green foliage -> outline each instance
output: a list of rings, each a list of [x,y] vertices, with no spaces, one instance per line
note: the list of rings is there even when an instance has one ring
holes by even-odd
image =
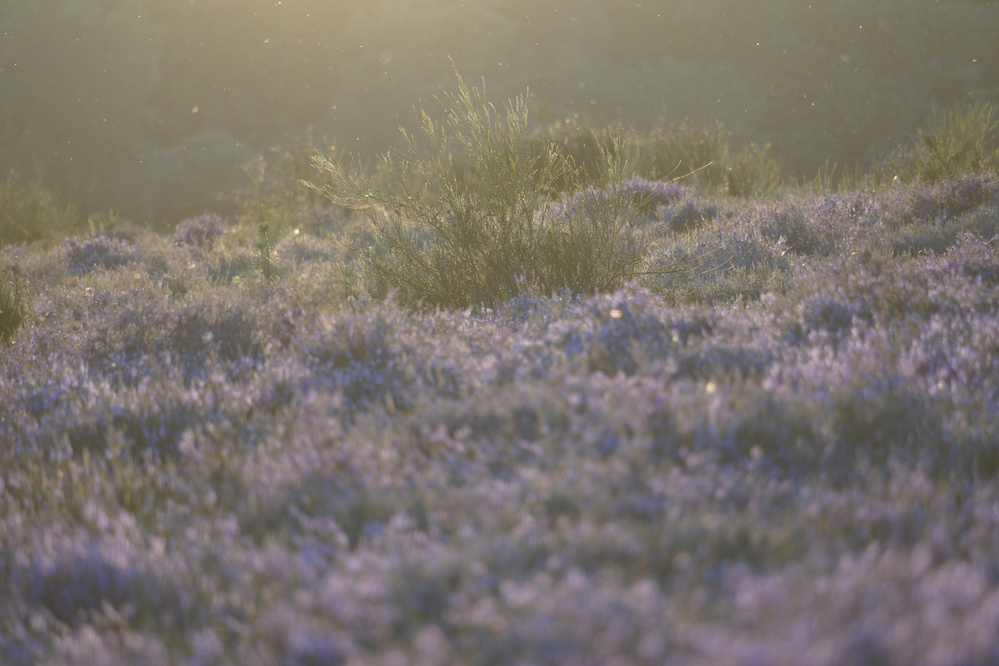
[[[626,149],[631,146],[629,141],[624,140],[623,133],[612,128],[598,129],[576,123],[575,119],[567,119],[550,125],[532,135],[530,141],[535,144],[535,149],[541,153],[553,151],[574,166],[573,172],[567,172],[563,178],[556,179],[552,186],[552,195],[568,191],[575,187],[599,182],[602,177],[601,169],[605,156],[610,155],[617,157],[616,148],[623,143]],[[615,137],[621,139],[616,146]]]
[[[577,167],[579,182],[590,183],[599,182],[601,178],[601,164],[607,154],[627,165],[629,175],[636,175],[653,180],[667,180],[681,178],[695,187],[698,192],[748,198],[772,195],[783,183],[781,162],[770,153],[771,145],[751,144],[736,152],[731,148],[731,133],[720,121],[708,126],[698,126],[687,121],[672,123],[659,120],[651,130],[646,132],[631,128],[609,127],[599,130],[563,122],[555,124],[533,140],[553,145],[557,151]],[[559,192],[566,189],[571,183],[557,183]]]
[[[60,210],[56,204],[52,194],[43,184],[39,176],[27,182],[16,170],[10,170],[5,180],[0,181],[0,245],[28,243],[49,239],[60,232],[68,232],[77,223],[77,216],[72,206]]]
[[[769,154],[770,146],[751,144],[733,155],[731,145],[731,134],[720,121],[708,126],[697,126],[685,121],[678,124],[663,124],[646,137],[635,137],[636,171],[647,178],[660,179],[687,175],[699,191],[746,197],[760,196],[773,193],[781,183],[781,164]]]
[[[869,175],[859,163],[849,168],[844,168],[827,160],[823,165],[816,170],[816,174],[812,179],[804,178],[797,181],[794,189],[800,195],[823,196],[830,195],[836,192],[859,191],[868,186]]]
[[[636,169],[646,177],[657,179],[673,177],[689,173],[699,188],[714,191],[725,190],[725,167],[729,160],[730,146],[730,134],[720,122],[707,126],[697,126],[685,121],[678,124],[662,124],[646,137],[633,137],[639,158]]]
[[[311,174],[311,156],[319,150],[318,146],[326,146],[335,151],[335,147],[331,138],[323,136],[316,140],[307,132],[305,136],[291,139],[279,146],[273,146],[268,150],[251,158],[240,167],[247,183],[233,192],[228,202],[239,210],[235,216],[238,222],[268,223],[271,236],[276,240],[293,229],[294,213],[325,203],[315,192],[301,185],[301,181]]]
[[[27,313],[27,306],[22,283],[15,277],[14,279],[0,278],[0,342],[5,343],[11,339],[22,323]]]
[[[871,178],[877,186],[896,179],[906,182],[920,180],[931,183],[966,175],[999,170],[999,118],[993,105],[981,102],[969,105],[952,107],[941,113],[935,114],[928,128],[917,130],[916,143],[896,149],[884,162],[872,169]]]
[[[759,145],[751,143],[731,158],[725,168],[725,188],[728,195],[746,198],[762,197],[774,194],[783,183],[781,162],[770,154],[770,144]]]
[[[257,228],[258,234],[257,241],[255,245],[258,252],[258,264],[265,279],[270,282],[276,278],[278,274],[278,270],[271,257],[272,248],[269,236],[269,225],[265,223],[260,223]]]
[[[371,210],[375,229],[375,244],[363,258],[369,282],[375,294],[396,290],[402,300],[452,308],[491,305],[522,293],[593,293],[613,289],[638,271],[645,247],[632,230],[633,212],[626,198],[594,190],[578,199],[578,208],[568,211],[549,205],[549,195],[561,184],[579,182],[571,161],[551,145],[529,140],[527,103],[522,96],[507,103],[502,113],[485,101],[483,90],[467,88],[458,76],[458,93],[447,93],[439,100],[444,106],[443,120],[437,121],[421,108],[421,125],[415,133],[406,133],[401,158],[385,152],[379,159],[375,178],[367,176],[357,163],[348,168],[336,160],[317,155],[313,162],[325,181],[320,185],[306,183],[338,205]],[[627,166],[614,154],[602,150],[600,164],[601,179],[606,185],[622,177]]]
[[[84,215],[115,207],[134,222],[164,229],[181,219],[217,208],[240,184],[238,166],[260,153],[267,156],[269,177],[277,177],[272,148],[287,145],[312,128],[317,137],[329,132],[340,147],[369,156],[388,148],[398,116],[415,100],[435,93],[449,74],[448,53],[470,77],[485,76],[499,100],[528,88],[536,119],[548,120],[582,111],[594,124],[654,122],[656,115],[705,123],[720,120],[744,142],[772,143],[791,173],[812,175],[826,159],[844,165],[868,161],[914,133],[924,110],[959,99],[997,100],[999,4],[913,0],[906,2],[751,3],[740,0],[677,0],[668,4],[617,0],[577,0],[569,13],[552,2],[364,2],[353,0],[248,1],[246,12],[226,11],[234,3],[100,0],[39,0],[0,3],[1,134],[0,172],[38,160],[60,201],[74,201]]]

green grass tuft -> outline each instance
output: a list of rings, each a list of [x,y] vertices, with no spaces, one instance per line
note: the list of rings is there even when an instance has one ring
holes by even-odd
[[[265,279],[269,282],[273,281],[278,275],[278,269],[272,258],[272,247],[269,235],[269,225],[266,223],[260,223],[257,227],[258,236],[255,246],[258,251],[258,264]]]
[[[27,306],[23,284],[16,276],[12,279],[0,279],[0,343],[7,343],[13,336],[21,325],[27,313]]]

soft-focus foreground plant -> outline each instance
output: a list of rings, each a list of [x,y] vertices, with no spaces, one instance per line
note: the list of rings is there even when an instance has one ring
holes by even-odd
[[[552,146],[530,141],[526,101],[522,96],[507,103],[502,113],[485,101],[483,90],[467,87],[458,76],[458,92],[443,94],[444,116],[439,122],[420,109],[420,126],[414,135],[407,132],[401,157],[386,152],[378,160],[376,177],[368,177],[356,163],[350,167],[318,154],[313,161],[324,182],[309,185],[338,205],[371,210],[376,242],[364,258],[370,289],[377,294],[395,290],[401,300],[455,308],[493,304],[523,293],[594,293],[613,289],[638,272],[645,247],[633,232],[634,210],[629,200],[602,193],[582,198],[577,209],[563,215],[564,207],[548,207],[549,197],[557,183],[574,182],[573,164]],[[604,183],[621,178],[624,165],[608,152],[603,154]]]
[[[915,144],[898,149],[882,164],[875,167],[872,172],[872,177],[877,185],[897,179],[906,182],[918,179],[928,182],[936,182],[965,175],[999,170],[999,118],[993,105],[980,102],[962,107],[955,107],[934,116],[929,127],[918,131]]]

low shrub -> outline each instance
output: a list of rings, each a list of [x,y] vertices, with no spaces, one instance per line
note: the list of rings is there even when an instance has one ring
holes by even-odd
[[[128,244],[120,240],[104,236],[98,236],[84,241],[77,241],[73,239],[66,239],[63,249],[67,263],[67,272],[71,275],[80,275],[99,268],[109,269],[130,263],[133,259],[133,254]]]
[[[589,185],[599,181],[602,175],[601,164],[607,154],[627,165],[627,174],[654,181],[684,180],[685,184],[703,194],[748,198],[772,195],[783,183],[782,162],[771,153],[771,145],[752,143],[735,152],[731,145],[731,132],[720,122],[707,126],[697,125],[687,121],[672,123],[661,120],[649,130],[612,126],[599,130],[579,126],[571,122],[556,124],[532,139],[539,144],[554,147],[557,153],[569,160],[578,171],[578,182]],[[559,180],[555,189],[558,193],[570,189],[573,180]]]
[[[637,171],[650,178],[661,179],[690,174],[690,179],[700,190],[725,191],[725,167],[730,157],[730,132],[719,122],[709,126],[696,126],[687,121],[676,124],[662,124],[647,135],[632,137],[638,157],[635,166]]]
[[[666,239],[651,255],[649,285],[655,291],[667,296],[670,301],[692,303],[724,303],[740,297],[754,300],[765,293],[783,290],[789,278],[790,270],[790,250],[786,238],[770,233],[769,229],[757,224],[717,220],[686,235]]]
[[[905,182],[916,180],[934,182],[999,170],[999,115],[993,105],[982,101],[970,105],[953,107],[934,115],[928,127],[918,130],[915,143],[897,149],[886,159],[872,169],[870,178],[877,186],[897,180]]]
[[[729,196],[745,198],[757,198],[771,196],[780,188],[784,181],[782,174],[783,167],[781,161],[770,153],[770,144],[759,145],[751,143],[733,156],[725,166],[725,191]]]
[[[199,249],[212,250],[226,230],[226,225],[218,214],[206,214],[195,218],[188,218],[183,220],[176,226],[173,236],[174,245],[186,246]]]
[[[698,126],[685,121],[677,124],[662,124],[645,135],[631,133],[626,137],[628,154],[635,172],[647,178],[660,179],[682,178],[700,192],[746,198],[772,195],[783,183],[781,162],[770,153],[770,145],[751,144],[736,152],[732,151],[730,131],[720,122],[710,126]]]

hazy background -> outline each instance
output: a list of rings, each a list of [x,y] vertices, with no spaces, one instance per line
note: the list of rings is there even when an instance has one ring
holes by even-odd
[[[674,0],[464,0],[4,0],[0,6],[0,170],[40,171],[47,186],[85,213],[114,208],[134,220],[164,227],[205,210],[224,211],[234,192],[247,189],[246,165],[261,157],[304,148],[309,140],[324,148],[370,155],[391,145],[416,102],[454,84],[453,61],[467,82],[478,84],[484,76],[489,96],[499,102],[529,89],[534,118],[541,126],[578,114],[580,121],[594,126],[617,122],[646,126],[660,119],[708,125],[720,119],[733,133],[735,143],[771,143],[791,174],[810,177],[826,161],[852,166],[909,139],[934,109],[967,99],[999,102],[999,5],[967,0]]]

